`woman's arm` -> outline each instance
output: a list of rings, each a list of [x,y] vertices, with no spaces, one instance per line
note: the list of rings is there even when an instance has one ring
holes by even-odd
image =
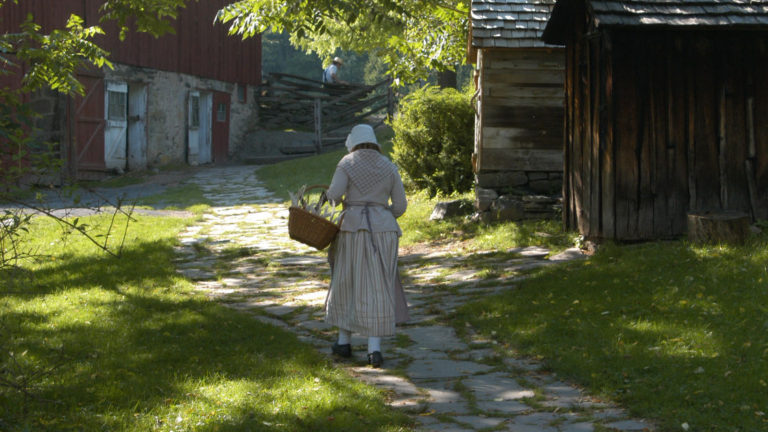
[[[397,171],[395,171],[393,189],[392,187],[391,196],[392,204],[390,208],[392,213],[395,218],[398,218],[405,213],[407,206],[407,201],[404,188],[401,177]]]
[[[337,168],[335,172],[330,185],[326,193],[327,198],[336,203],[340,203],[346,191],[348,184],[348,178],[345,172],[341,169]]]

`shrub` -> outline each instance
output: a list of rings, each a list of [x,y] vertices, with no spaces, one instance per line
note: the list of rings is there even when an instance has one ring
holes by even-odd
[[[473,182],[472,164],[474,114],[469,95],[461,93],[454,89],[440,89],[430,86],[426,86],[406,96],[401,104],[399,113],[392,123],[395,134],[393,141],[393,159],[403,172],[405,182],[410,186],[425,190],[432,196],[439,194],[446,195],[456,192],[465,192],[471,189]]]

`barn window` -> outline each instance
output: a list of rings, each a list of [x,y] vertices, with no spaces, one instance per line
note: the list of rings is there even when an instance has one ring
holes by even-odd
[[[123,92],[117,91],[109,91],[108,98],[108,120],[117,120],[122,121],[126,120],[126,98],[127,94]]]
[[[227,120],[227,109],[226,104],[222,103],[219,103],[217,107],[217,112],[216,117],[218,122],[226,122]]]

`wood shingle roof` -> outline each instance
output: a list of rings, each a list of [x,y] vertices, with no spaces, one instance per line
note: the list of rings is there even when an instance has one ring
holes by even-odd
[[[646,25],[687,26],[691,25],[702,26],[768,25],[768,0],[593,0],[587,2],[591,7],[595,21],[598,25],[624,25],[631,26]]]
[[[586,5],[588,12],[596,27],[607,26],[615,26],[636,27],[641,26],[658,27],[741,28],[768,28],[768,0],[582,0]],[[558,0],[542,37],[548,43],[564,44],[565,30],[575,18],[576,0]]]
[[[540,39],[556,0],[472,0],[470,16],[471,20],[471,46],[477,48],[486,48],[499,47],[508,48],[548,46]]]

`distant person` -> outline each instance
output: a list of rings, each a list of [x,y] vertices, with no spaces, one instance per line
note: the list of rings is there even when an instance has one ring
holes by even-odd
[[[339,68],[343,66],[343,60],[339,57],[335,57],[330,65],[324,70],[323,77],[323,84],[347,84],[346,82],[341,80],[338,78]]]
[[[348,152],[338,164],[327,193],[328,199],[343,203],[345,213],[339,232],[331,249],[332,275],[329,292],[327,296],[325,322],[339,328],[339,338],[332,346],[332,353],[342,357],[351,357],[351,336],[354,332],[368,337],[368,363],[375,368],[380,368],[384,360],[381,351],[381,338],[395,335],[395,324],[408,320],[407,303],[399,278],[397,260],[399,239],[401,231],[396,219],[406,212],[407,203],[404,187],[396,166],[383,155],[372,127],[364,124],[353,127],[346,141]]]

